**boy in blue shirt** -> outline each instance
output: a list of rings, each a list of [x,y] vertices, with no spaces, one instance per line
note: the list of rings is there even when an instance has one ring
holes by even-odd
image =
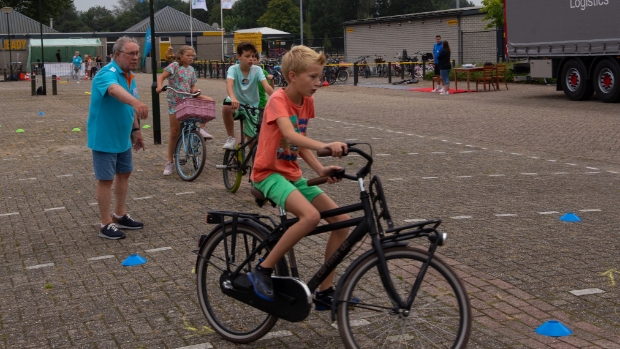
[[[234,131],[234,123],[233,114],[240,104],[248,104],[253,107],[258,107],[260,102],[258,89],[258,85],[261,84],[268,95],[273,94],[273,89],[268,83],[261,68],[253,64],[254,58],[258,53],[254,45],[248,42],[241,42],[237,47],[237,53],[239,60],[239,64],[234,65],[229,68],[227,74],[227,88],[228,96],[224,102],[222,115],[228,138],[223,148],[233,150],[236,148],[237,141]]]

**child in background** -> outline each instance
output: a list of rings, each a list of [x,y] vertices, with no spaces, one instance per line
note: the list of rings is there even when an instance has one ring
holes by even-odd
[[[191,65],[195,56],[195,50],[190,46],[182,46],[176,54],[176,61],[167,66],[162,74],[158,77],[156,91],[161,94],[163,82],[167,77],[170,87],[182,92],[193,93],[199,91],[195,85],[197,81],[194,69]],[[180,123],[176,118],[176,105],[186,96],[169,91],[167,96],[170,130],[168,148],[168,158],[163,173],[164,176],[170,175],[174,172],[173,156],[175,145],[180,132]],[[200,130],[202,137],[206,139],[212,139],[212,136],[206,132],[204,128],[205,124],[202,124]],[[198,98],[209,100],[213,100],[212,98],[200,95]]]
[[[307,137],[306,133],[309,120],[315,116],[313,95],[321,85],[321,77],[326,57],[305,46],[295,46],[282,58],[282,72],[289,86],[272,94],[265,109],[257,153],[255,159],[251,177],[254,187],[281,207],[298,217],[299,221],[289,228],[266,257],[248,276],[258,296],[268,301],[274,299],[271,275],[273,266],[300,240],[316,227],[320,220],[320,211],[334,209],[338,207],[320,188],[307,185],[307,180],[303,177],[297,159],[298,155],[320,176],[327,176],[340,167],[334,166],[323,166],[311,151],[326,148],[332,149],[332,156],[339,157],[347,151],[347,145],[340,142],[326,144]],[[330,309],[334,291],[332,287],[334,272],[332,272],[320,286],[316,296],[317,303],[316,310],[326,310]],[[349,228],[344,228],[332,232],[327,243],[325,259],[329,258],[347,237]],[[349,219],[347,214],[325,219],[331,224]],[[333,183],[339,180],[330,178],[328,182]]]
[[[233,150],[236,148],[237,141],[234,131],[234,123],[233,114],[240,104],[247,104],[253,107],[258,107],[260,102],[258,89],[258,85],[261,84],[267,94],[271,95],[274,89],[268,84],[261,68],[254,65],[254,56],[258,54],[257,50],[253,44],[248,42],[241,42],[237,47],[237,52],[239,63],[230,67],[227,72],[227,91],[228,95],[223,104],[222,114],[228,138],[223,148]]]
[[[258,85],[259,96],[259,100],[260,100],[258,108],[262,110],[263,109],[264,109],[267,103],[268,99],[264,88],[262,84]],[[274,88],[273,79],[273,75],[270,75],[265,69],[261,67],[262,70],[264,75],[267,79],[268,84],[272,87],[272,90]],[[259,66],[260,68],[258,54],[254,55],[254,60],[253,65]]]

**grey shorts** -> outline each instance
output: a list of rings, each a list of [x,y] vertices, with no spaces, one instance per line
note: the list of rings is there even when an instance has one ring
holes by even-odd
[[[115,174],[130,173],[133,171],[132,155],[131,148],[122,153],[109,153],[92,150],[93,158],[93,162],[95,177],[98,180],[113,180]]]

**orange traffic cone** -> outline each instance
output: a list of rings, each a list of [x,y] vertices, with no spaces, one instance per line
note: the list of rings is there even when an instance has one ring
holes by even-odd
[[[30,81],[30,74],[25,74],[25,81]]]

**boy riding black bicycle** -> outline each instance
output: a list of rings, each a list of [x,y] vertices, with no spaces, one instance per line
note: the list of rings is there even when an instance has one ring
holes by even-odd
[[[334,166],[323,166],[310,151],[325,148],[331,149],[333,157],[339,157],[348,150],[346,144],[339,142],[326,144],[316,141],[305,136],[309,119],[314,117],[314,101],[312,96],[320,86],[322,70],[326,60],[325,56],[305,46],[295,46],[282,59],[282,69],[289,86],[285,89],[278,90],[272,95],[265,109],[257,153],[251,179],[257,189],[274,202],[299,218],[298,222],[289,228],[267,256],[248,276],[258,296],[266,300],[274,300],[273,286],[271,278],[272,268],[293,246],[317,226],[320,220],[319,212],[339,207],[318,187],[307,186],[307,180],[303,178],[297,160],[298,155],[320,176],[325,176],[341,168]],[[329,258],[346,238],[349,228],[344,228],[332,232],[327,244],[325,258]],[[326,304],[331,304],[333,271],[318,288],[317,299],[324,299]],[[333,223],[350,219],[346,214],[326,219],[329,223]],[[330,184],[339,180],[330,178]]]

